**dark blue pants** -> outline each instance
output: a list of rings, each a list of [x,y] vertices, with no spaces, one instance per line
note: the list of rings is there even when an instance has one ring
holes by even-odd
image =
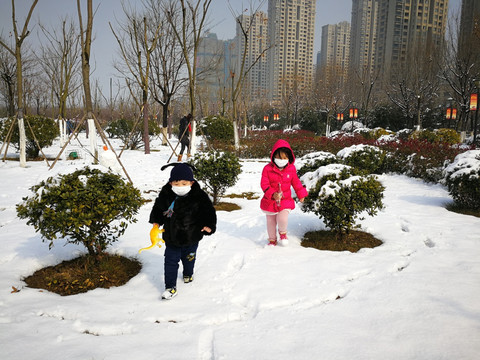
[[[194,271],[194,267],[196,256],[196,252],[198,247],[198,243],[190,246],[183,247],[179,247],[168,245],[166,246],[164,256],[165,256],[164,265],[165,288],[171,288],[176,287],[177,275],[178,275],[179,261],[182,260],[183,270],[183,276],[192,276]]]

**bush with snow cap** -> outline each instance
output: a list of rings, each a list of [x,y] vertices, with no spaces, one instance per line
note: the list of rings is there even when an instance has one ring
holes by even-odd
[[[381,173],[384,164],[386,153],[378,147],[369,145],[360,144],[348,147],[341,150],[337,153],[337,157],[343,160],[343,163],[350,166],[355,167],[369,174],[374,173]]]
[[[460,154],[455,157],[455,160],[444,169],[444,180],[448,188],[450,194],[453,198],[456,204],[469,209],[480,209],[480,150],[471,150]]]
[[[349,166],[340,164],[330,164],[330,165],[319,167],[316,171],[308,172],[300,178],[310,192],[305,200],[302,210],[306,212],[313,212],[323,220],[326,226],[340,235],[348,232],[357,225],[355,224],[361,213],[366,212],[371,216],[376,215],[378,209],[382,209],[383,205],[382,201],[384,188],[374,175],[364,176],[355,175],[358,171]]]
[[[299,177],[310,171],[314,171],[320,167],[338,162],[337,157],[333,154],[329,152],[321,151],[310,153],[296,159],[296,163],[297,171]]]

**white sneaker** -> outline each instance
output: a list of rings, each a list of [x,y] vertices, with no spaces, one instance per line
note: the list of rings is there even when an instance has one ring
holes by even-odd
[[[162,294],[162,299],[170,300],[171,299],[177,295],[177,291],[176,288],[167,288]]]

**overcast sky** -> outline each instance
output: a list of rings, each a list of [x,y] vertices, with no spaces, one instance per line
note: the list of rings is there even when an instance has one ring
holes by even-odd
[[[116,42],[108,25],[109,20],[115,25],[116,18],[121,18],[123,12],[120,0],[93,0],[94,6],[98,8],[94,21],[95,39],[92,46],[92,54],[96,67],[93,77],[99,78],[106,93],[110,77],[116,76],[112,67],[113,58],[118,56]],[[220,39],[232,39],[235,34],[235,25],[234,18],[230,10],[229,5],[233,8],[236,14],[240,14],[244,9],[249,9],[246,13],[250,12],[249,6],[252,1],[236,0],[213,0],[209,12],[211,31],[217,34]],[[321,26],[328,24],[333,24],[343,21],[351,21],[351,8],[352,0],[317,0],[314,48],[314,63],[316,59],[316,53],[320,50],[321,42]],[[77,18],[76,0],[39,0],[31,22],[32,26],[40,21],[45,24],[53,26],[58,24],[59,20],[67,15]],[[0,0],[0,13],[1,35],[5,38],[11,31],[11,0]],[[16,0],[16,15],[19,26],[23,26],[24,20],[32,1],[24,0]],[[27,42],[38,43],[37,28],[30,26],[33,34],[27,38]],[[457,9],[462,0],[450,0],[450,8]],[[130,4],[141,4],[141,0],[130,0]],[[266,12],[268,0],[264,0],[263,7]],[[254,8],[259,4],[260,0],[253,0]],[[86,5],[82,9],[86,13]]]

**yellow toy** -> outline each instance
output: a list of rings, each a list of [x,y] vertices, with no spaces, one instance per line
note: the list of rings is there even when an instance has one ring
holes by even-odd
[[[152,245],[148,247],[139,249],[139,253],[140,253],[144,250],[148,250],[153,248],[155,246],[161,247],[160,241],[164,243],[164,240],[160,238],[160,234],[165,231],[163,230],[165,229],[159,229],[158,224],[155,224],[151,230],[150,233],[150,239],[152,243]]]

